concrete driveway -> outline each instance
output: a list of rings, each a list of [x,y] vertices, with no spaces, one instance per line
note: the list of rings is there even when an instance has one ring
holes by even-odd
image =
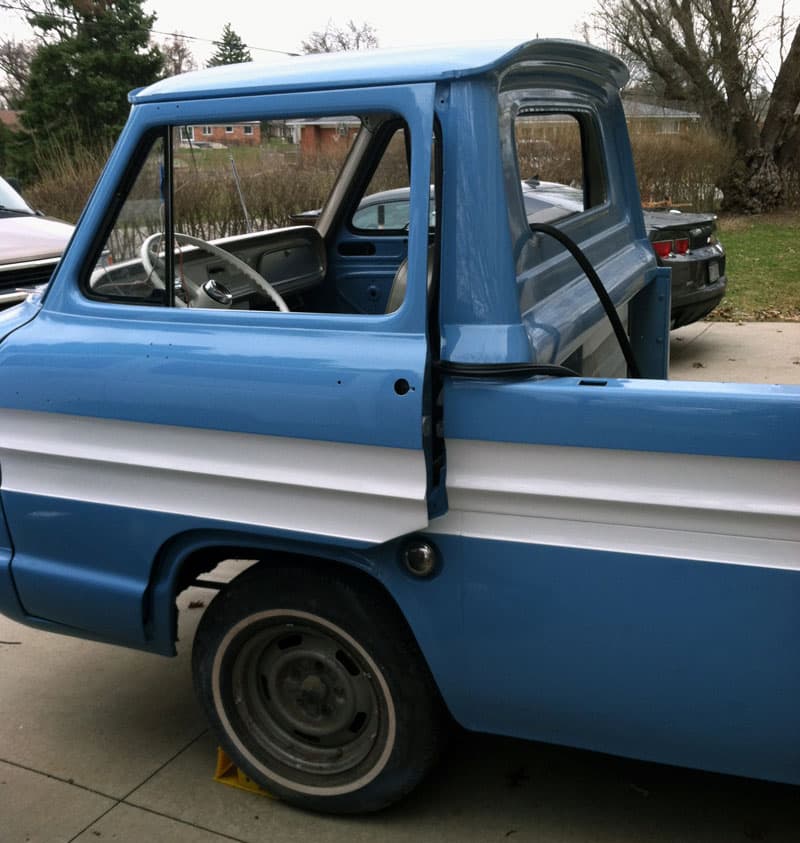
[[[416,843],[420,841],[576,843],[639,843],[783,841],[796,843],[800,826],[800,791],[795,788],[628,761],[595,754],[482,735],[458,734],[438,770],[404,802],[377,816],[345,819],[315,816],[297,811],[271,799],[236,790],[213,781],[216,748],[193,696],[188,659],[192,634],[203,608],[187,608],[210,600],[213,593],[195,588],[182,597],[181,654],[173,660],[34,631],[0,618],[0,818],[1,843],[124,842],[211,843],[215,841],[349,843]]]
[[[698,322],[672,332],[670,346],[671,356],[670,379],[681,380],[800,384],[800,323],[740,323]]]
[[[286,841],[408,843],[422,841],[536,841],[540,843],[662,843],[797,842],[800,838],[800,789],[654,765],[489,736],[458,734],[440,767],[408,800],[375,817],[344,819],[307,815],[267,798],[235,790],[214,782],[215,745],[193,696],[188,658],[194,629],[211,592],[195,588],[181,597],[180,656],[174,660],[35,631],[0,617],[0,843],[91,843],[95,841],[203,843],[226,840],[279,843]],[[673,377],[800,382],[800,326],[742,326],[712,324],[687,327],[673,336]]]

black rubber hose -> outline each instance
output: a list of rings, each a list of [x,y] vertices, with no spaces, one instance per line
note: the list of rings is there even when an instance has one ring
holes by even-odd
[[[557,228],[551,225],[542,223],[534,223],[530,225],[530,230],[535,233],[541,233],[551,236],[567,249],[583,271],[596,293],[606,313],[628,367],[628,376],[632,378],[642,378],[641,374],[630,342],[612,301],[599,276],[583,252],[574,241]]]

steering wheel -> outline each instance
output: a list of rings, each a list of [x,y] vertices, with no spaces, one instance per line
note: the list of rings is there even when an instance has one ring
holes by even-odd
[[[222,260],[230,266],[248,277],[269,297],[281,312],[291,312],[283,299],[270,283],[265,280],[258,272],[238,257],[214,244],[193,236],[178,232],[174,232],[174,241],[192,245]],[[143,265],[148,277],[157,289],[165,289],[165,282],[157,273],[155,266],[158,261],[157,241],[164,239],[162,233],[156,232],[145,239],[141,247],[140,254]],[[190,281],[186,286],[192,298],[196,298],[203,288]]]

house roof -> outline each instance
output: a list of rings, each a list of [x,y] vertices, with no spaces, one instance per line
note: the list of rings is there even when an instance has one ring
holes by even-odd
[[[629,75],[624,64],[609,53],[579,42],[555,40],[535,40],[523,43],[493,42],[461,47],[452,45],[423,48],[388,49],[307,55],[292,58],[273,64],[246,63],[205,69],[164,79],[146,88],[132,92],[128,97],[133,104],[181,99],[197,99],[236,95],[302,91],[422,82],[433,82],[498,73],[516,61],[525,61],[579,68],[599,76],[622,88]]]
[[[644,119],[667,119],[700,120],[700,115],[694,112],[660,106],[631,99],[623,98],[623,107],[627,118]]]
[[[217,127],[232,126],[236,127],[239,126],[260,126],[260,121],[256,120],[252,121],[232,121],[211,123],[205,122],[197,122],[191,125],[198,127],[207,126]]]
[[[287,127],[295,127],[314,126],[336,128],[342,124],[349,126],[360,126],[361,122],[360,118],[350,115],[343,116],[327,116],[312,118],[298,118],[285,121]]]

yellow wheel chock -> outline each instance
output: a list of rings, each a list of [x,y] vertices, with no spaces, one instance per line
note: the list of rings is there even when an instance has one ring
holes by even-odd
[[[254,781],[238,768],[225,751],[218,747],[217,753],[216,770],[214,776],[215,781],[236,788],[270,798],[275,798],[274,796]]]

